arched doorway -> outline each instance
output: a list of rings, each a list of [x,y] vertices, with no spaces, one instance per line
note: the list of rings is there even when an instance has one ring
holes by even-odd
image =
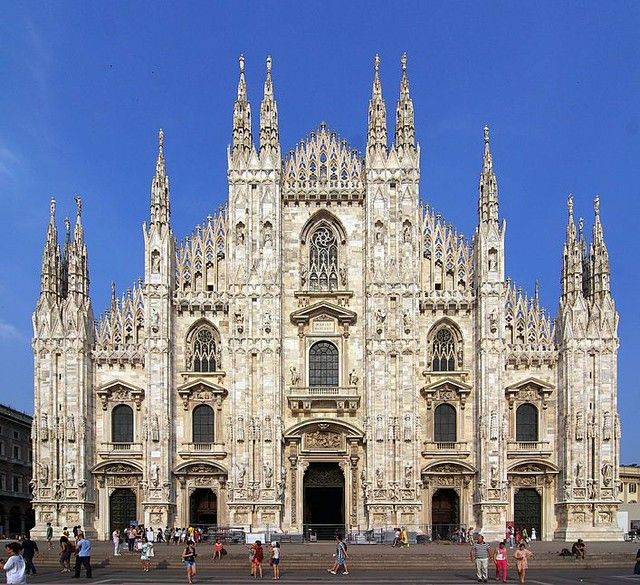
[[[190,496],[189,501],[190,512],[189,513],[189,523],[193,526],[213,526],[217,525],[217,495],[209,488],[196,488]]]
[[[432,528],[432,540],[438,540],[449,539],[452,533],[459,528],[460,516],[459,496],[455,490],[451,489],[438,489],[434,494],[432,498],[432,509],[431,518]]]
[[[303,488],[304,492],[303,519],[305,535],[308,537],[314,534],[319,539],[333,539],[337,531],[344,534],[345,524],[345,479],[338,463],[324,462],[315,462],[309,464],[304,476]]]
[[[521,488],[515,493],[514,500],[514,524],[516,530],[521,530],[525,527],[530,537],[533,528],[535,528],[538,540],[542,534],[541,528],[542,514],[542,498],[536,489],[530,488]]]
[[[109,500],[109,509],[110,533],[117,529],[121,530],[130,525],[131,521],[137,520],[137,499],[135,494],[132,489],[118,488],[112,493]]]

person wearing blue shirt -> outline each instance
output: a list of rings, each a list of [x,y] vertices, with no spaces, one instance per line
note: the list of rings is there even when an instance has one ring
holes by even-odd
[[[84,533],[80,531],[78,534],[78,540],[76,546],[76,552],[75,573],[72,578],[80,578],[81,567],[84,566],[86,571],[86,578],[92,578],[92,571],[90,562],[91,552],[91,542],[85,538]]]

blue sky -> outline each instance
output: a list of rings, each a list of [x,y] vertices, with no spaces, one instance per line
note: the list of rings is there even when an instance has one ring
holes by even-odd
[[[323,120],[361,150],[364,146],[373,54],[380,52],[383,89],[391,124],[400,76],[399,57],[406,50],[422,160],[421,196],[469,236],[474,232],[483,125],[490,124],[502,214],[507,220],[507,273],[530,292],[538,278],[543,302],[555,315],[558,303],[560,264],[568,192],[574,192],[577,214],[585,216],[590,233],[593,196],[598,192],[612,267],[612,285],[620,316],[619,396],[623,427],[622,462],[640,460],[640,435],[635,430],[639,381],[640,315],[637,243],[640,206],[640,62],[638,58],[639,2],[335,2],[278,2],[103,2],[8,2],[3,4],[0,109],[0,212],[4,228],[0,235],[0,366],[3,376],[0,400],[23,410],[32,411],[31,315],[38,295],[40,263],[50,195],[58,199],[59,219],[74,213],[73,194],[82,194],[90,261],[92,296],[96,315],[106,308],[112,278],[122,292],[142,274],[142,223],[146,218],[158,127],[163,127],[171,184],[173,228],[180,239],[226,199],[226,155],[237,76],[237,55],[245,53],[250,96],[256,122],[267,53],[272,55],[282,143],[285,152]]]

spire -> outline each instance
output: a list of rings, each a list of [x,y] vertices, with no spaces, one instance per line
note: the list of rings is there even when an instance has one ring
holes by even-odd
[[[589,270],[591,278],[591,286],[589,291],[593,298],[600,298],[610,293],[610,269],[608,251],[604,240],[604,236],[600,216],[600,200],[598,195],[594,200],[594,220],[592,241],[590,249],[590,257]]]
[[[250,106],[247,99],[247,88],[244,73],[244,56],[241,54],[239,58],[239,63],[240,73],[238,85],[237,98],[234,105],[233,120],[233,124],[232,147],[233,151],[249,151],[252,145],[251,126],[251,117]]]
[[[68,277],[69,257],[71,242],[71,223],[68,217],[65,217],[64,223],[65,229],[65,238],[61,256],[60,275],[60,295],[62,298],[66,298],[68,291]]]
[[[479,199],[478,208],[479,222],[482,223],[498,222],[499,207],[498,204],[498,189],[496,177],[493,170],[492,157],[490,149],[489,129],[486,125],[484,128],[484,142],[483,165],[482,171],[479,182]]]
[[[76,222],[74,227],[73,238],[69,245],[67,257],[68,264],[67,269],[68,274],[67,279],[68,295],[75,294],[82,298],[88,297],[89,282],[87,250],[84,238],[84,232],[81,219],[82,207],[82,200],[77,194],[74,199],[76,204],[77,209]]]
[[[409,84],[407,74],[407,56],[404,52],[401,58],[402,72],[400,87],[400,96],[397,103],[396,114],[395,147],[401,149],[406,149],[410,150],[415,149],[415,137],[414,108],[409,91]]]
[[[563,300],[574,300],[577,296],[583,292],[583,285],[582,278],[583,274],[582,265],[582,252],[581,245],[576,233],[576,228],[573,213],[574,209],[573,196],[571,193],[567,199],[568,217],[564,247],[562,277],[562,294]]]
[[[43,253],[41,279],[41,296],[45,296],[53,298],[58,297],[60,294],[61,277],[60,279],[60,250],[58,242],[57,231],[55,220],[56,201],[51,197],[50,204],[50,216]]]
[[[374,76],[372,88],[372,96],[369,103],[368,120],[368,128],[367,145],[368,149],[373,149],[377,147],[387,149],[387,133],[386,108],[382,93],[382,89],[379,74],[380,56],[376,53],[374,60]]]
[[[266,76],[264,86],[264,94],[260,109],[260,150],[272,149],[276,152],[279,148],[278,119],[277,105],[274,98],[272,78],[271,74],[272,62],[271,55],[266,58]]]
[[[151,191],[151,204],[150,215],[152,224],[168,224],[170,219],[169,184],[169,180],[166,173],[166,165],[164,155],[164,131],[160,129],[158,135],[158,153],[156,163],[156,171],[152,180]],[[78,217],[80,217],[80,208],[78,211]]]

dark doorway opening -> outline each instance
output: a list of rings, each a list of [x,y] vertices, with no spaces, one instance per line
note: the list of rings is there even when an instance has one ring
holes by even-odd
[[[535,528],[536,534],[536,538],[540,540],[542,533],[541,529],[542,513],[542,497],[535,489],[529,488],[525,488],[517,491],[514,497],[514,522],[515,530],[522,530],[526,528],[528,535],[532,536],[532,529]]]
[[[345,481],[343,473],[338,463],[318,462],[310,464],[305,473],[303,485],[304,496],[303,501],[303,517],[305,537],[309,540],[332,540],[337,533],[344,535],[345,525]]]
[[[190,495],[190,525],[195,526],[213,526],[217,525],[217,496],[210,488],[198,488]]]
[[[117,529],[122,530],[130,525],[131,522],[137,520],[137,499],[135,494],[131,489],[119,488],[112,493],[109,500],[110,514],[110,533]]]
[[[459,497],[456,491],[452,489],[438,489],[434,494],[432,498],[432,540],[449,540],[453,534],[459,527],[460,518],[459,501]]]
[[[23,530],[22,512],[19,506],[15,505],[9,511],[9,533],[10,537],[15,538],[17,535],[22,534]]]

